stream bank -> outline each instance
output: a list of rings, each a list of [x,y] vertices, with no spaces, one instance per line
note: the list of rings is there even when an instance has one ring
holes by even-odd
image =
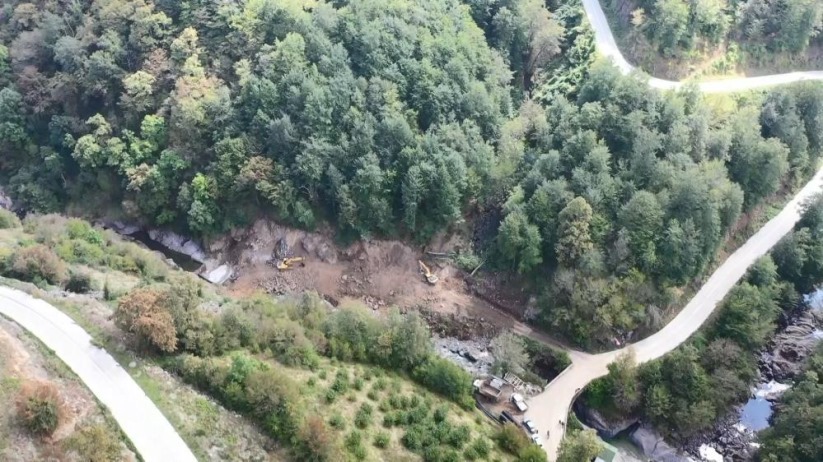
[[[768,427],[774,403],[789,388],[792,381],[801,371],[805,361],[823,337],[823,288],[804,297],[804,303],[784,318],[777,332],[758,357],[759,378],[747,402],[732,409],[719,419],[712,428],[684,441],[670,443],[650,425],[638,418],[610,419],[580,403],[575,403],[574,410],[580,420],[597,431],[607,442],[629,440],[651,460],[669,462],[706,461],[713,462],[753,460],[758,448],[757,432]]]

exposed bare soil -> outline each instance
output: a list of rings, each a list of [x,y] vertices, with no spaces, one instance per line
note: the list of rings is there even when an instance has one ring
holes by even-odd
[[[432,324],[457,323],[456,329],[465,331],[454,336],[487,336],[499,329],[513,327],[525,312],[528,296],[512,280],[487,274],[474,278],[450,264],[447,258],[435,257],[425,252],[449,253],[463,245],[460,239],[441,237],[426,249],[414,248],[398,241],[382,240],[359,241],[341,248],[335,243],[329,230],[312,233],[289,228],[261,220],[248,230],[212,243],[209,250],[221,253],[233,264],[237,276],[228,286],[230,292],[240,296],[261,290],[275,295],[315,290],[334,305],[350,300],[360,301],[375,310],[385,310],[393,306],[403,310],[422,310]],[[286,257],[304,257],[305,265],[279,272],[273,262]],[[440,279],[434,286],[426,283],[419,271],[418,260],[423,260]]]

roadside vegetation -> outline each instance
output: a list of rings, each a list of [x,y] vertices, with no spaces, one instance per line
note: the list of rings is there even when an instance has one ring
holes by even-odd
[[[802,297],[823,281],[823,269],[819,256],[823,250],[823,197],[819,196],[807,208],[800,222],[768,255],[761,258],[748,272],[746,276],[724,299],[714,318],[686,343],[662,358],[637,367],[631,355],[625,356],[609,366],[609,375],[592,383],[584,394],[585,403],[610,415],[639,415],[651,422],[663,433],[679,439],[685,439],[707,429],[730,408],[746,400],[757,376],[757,352],[764,346],[776,329],[780,320],[809,308]],[[778,444],[779,437],[771,437],[771,445]]]
[[[710,62],[709,73],[732,73],[738,68],[757,67],[786,72],[799,70],[795,68],[776,69],[778,65],[820,65],[817,55],[822,44],[820,34],[823,23],[823,5],[814,0],[702,0],[695,1],[677,0],[601,0],[601,6],[610,14],[611,24],[622,45],[621,50],[650,72],[657,70],[645,66],[655,65],[671,75],[685,76],[692,67],[700,69]]]
[[[87,460],[97,462],[116,462],[132,456],[128,444],[114,422],[98,404],[93,396],[77,378],[46,348],[35,339],[28,337],[24,331],[14,324],[5,320],[0,320],[0,460],[41,460],[52,457],[68,460]]]
[[[68,289],[69,279],[41,277],[57,266],[66,274],[84,272],[91,288],[86,302],[69,298],[55,303],[90,326],[89,331],[115,351],[122,335],[106,330],[114,327],[130,334],[132,349],[218,400],[225,407],[252,418],[267,435],[291,453],[277,455],[298,460],[336,460],[341,453],[349,460],[404,460],[415,454],[427,461],[488,460],[545,461],[545,453],[535,449],[522,428],[514,428],[522,444],[495,445],[502,429],[473,407],[472,377],[458,366],[435,355],[429,329],[415,313],[401,314],[395,310],[381,318],[359,306],[343,306],[333,311],[316,293],[282,300],[259,294],[245,299],[226,298],[188,273],[168,269],[158,256],[79,220],[52,215],[27,217],[21,226],[0,231],[5,252],[0,262],[0,275],[36,283],[45,294]],[[182,404],[163,399],[166,377],[144,366],[136,379],[187,437],[199,441],[177,409]],[[209,402],[202,402],[190,411],[202,425],[200,431],[218,431]],[[38,428],[51,422],[48,405],[32,400],[32,420]],[[13,264],[33,247],[50,258],[36,259],[23,270]],[[109,304],[112,315],[102,318],[96,301]],[[66,248],[83,248],[82,257],[74,252],[61,252]],[[179,400],[189,404],[186,392],[178,390]],[[541,353],[546,357],[564,357],[548,350]],[[516,336],[525,359],[525,347]]]
[[[246,2],[224,7],[143,1],[96,0],[68,9],[53,0],[39,6],[18,0],[5,5],[0,27],[0,105],[4,108],[0,138],[0,180],[20,207],[41,213],[67,210],[80,215],[106,215],[152,227],[170,227],[207,241],[262,216],[309,230],[328,223],[342,240],[392,236],[424,243],[439,231],[473,232],[473,250],[487,270],[519,274],[519,283],[539,295],[539,323],[579,345],[599,348],[657,328],[682,287],[704,275],[725,238],[771,197],[804,181],[816,167],[821,147],[823,86],[809,84],[738,97],[706,98],[691,90],[666,94],[649,89],[638,76],[623,77],[607,63],[595,63],[591,32],[577,1],[395,0]],[[18,277],[85,288],[84,274],[68,274],[52,257],[102,264],[92,236],[75,236],[61,247],[28,249],[10,264]],[[109,263],[130,274],[156,271],[127,254]],[[806,19],[806,2],[794,3],[787,15]],[[466,216],[485,217],[475,230],[463,225]],[[770,18],[771,4],[755,18]],[[655,8],[681,2],[657,2]]]

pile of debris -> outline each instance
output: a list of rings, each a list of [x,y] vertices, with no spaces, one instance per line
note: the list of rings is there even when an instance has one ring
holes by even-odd
[[[435,338],[435,349],[440,356],[453,361],[475,377],[480,376],[484,376],[490,374],[493,359],[488,349],[490,341],[486,340],[462,340],[452,337]]]
[[[437,312],[425,307],[419,307],[418,310],[420,314],[431,328],[432,332],[442,337],[448,337],[455,338],[459,340],[467,340],[481,338],[493,338],[499,333],[501,329],[482,317]]]

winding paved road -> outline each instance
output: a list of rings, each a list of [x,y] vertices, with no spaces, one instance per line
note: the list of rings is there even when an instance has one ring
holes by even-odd
[[[145,462],[196,462],[196,458],[171,425],[130,376],[105,350],[92,345],[90,336],[68,316],[56,308],[23,292],[5,287],[0,287],[0,313],[16,322],[35,336],[49,348],[78,375],[99,401],[105,405]]]
[[[607,366],[628,349],[634,350],[638,363],[650,361],[670,352],[687,339],[709,318],[718,304],[758,258],[767,253],[799,220],[802,203],[823,189],[823,168],[821,168],[796,196],[771,220],[734,253],[718,268],[679,314],[659,332],[637,343],[615,351],[595,355],[570,350],[572,365],[545,388],[544,392],[530,399],[526,416],[535,422],[550,460],[554,462],[566,428],[560,423],[566,421],[571,406],[579,391],[592,381],[607,374]],[[810,71],[749,78],[740,78],[700,82],[698,86],[704,93],[734,92],[808,80],[823,80],[823,71]],[[588,18],[596,34],[596,43],[600,53],[611,59],[624,75],[634,72],[636,68],[627,62],[618,48],[603,11],[597,0],[582,0]],[[661,89],[678,89],[683,83],[651,77],[648,82],[651,87]],[[536,334],[530,331],[521,333],[532,336]]]
[[[708,319],[718,304],[758,258],[765,254],[784,236],[792,229],[799,219],[803,203],[823,189],[823,167],[786,206],[743,245],[727,258],[677,316],[662,329],[650,337],[619,350],[595,355],[575,351],[571,356],[573,364],[545,388],[544,392],[532,398],[526,416],[535,422],[544,440],[544,446],[551,460],[556,460],[557,451],[564,434],[564,428],[559,421],[566,421],[569,409],[578,391],[595,379],[607,374],[607,366],[628,349],[633,349],[638,363],[650,361],[670,352],[687,339]],[[547,429],[550,433],[549,438],[545,438]]]
[[[697,84],[699,89],[706,93],[724,93],[756,89],[771,86],[810,80],[823,80],[823,71],[804,71],[755,77],[747,77],[702,81]],[[603,10],[598,0],[582,0],[587,17],[595,33],[596,45],[599,52],[608,58],[625,74],[635,71],[635,67],[630,64],[620,52]],[[677,89],[685,83],[651,77],[648,82],[651,87],[661,89]]]

